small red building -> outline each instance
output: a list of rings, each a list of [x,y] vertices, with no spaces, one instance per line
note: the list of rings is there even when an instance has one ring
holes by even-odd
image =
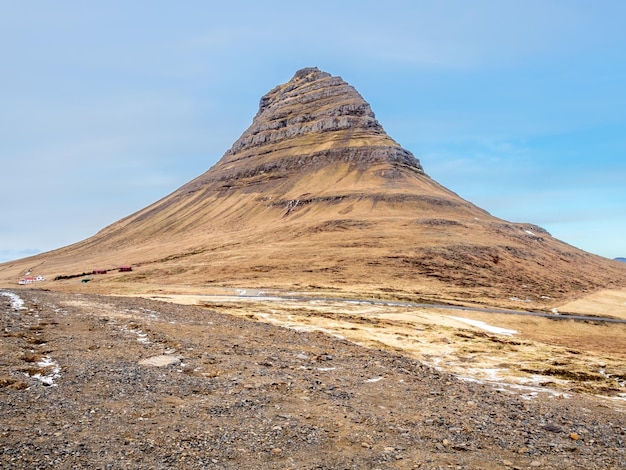
[[[128,272],[132,271],[132,267],[130,266],[121,266],[118,268],[118,272]]]
[[[92,272],[94,275],[99,274],[107,274],[107,270],[103,269],[96,269]]]

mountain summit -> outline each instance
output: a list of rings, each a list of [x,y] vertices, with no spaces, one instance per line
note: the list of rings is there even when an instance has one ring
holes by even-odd
[[[418,160],[389,137],[376,119],[369,105],[354,88],[341,79],[315,68],[306,68],[297,72],[288,83],[276,87],[261,98],[258,112],[251,125],[213,168],[178,191],[179,196],[197,191],[214,194],[246,188],[259,194],[267,190],[266,198],[272,196],[272,205],[309,204],[323,197],[375,197],[364,190],[380,186],[381,181],[399,180],[415,174],[423,174],[423,170]],[[348,175],[359,176],[359,181],[342,182]],[[361,180],[366,173],[378,181]]]
[[[545,230],[533,225],[506,222],[473,205],[430,178],[416,158],[387,135],[368,104],[350,84],[316,68],[304,68],[262,97],[252,124],[211,169],[154,204],[107,227],[89,239],[61,249],[0,267],[0,277],[12,280],[28,268],[44,263],[47,278],[125,264],[137,266],[134,272],[103,276],[90,283],[89,289],[102,291],[160,289],[175,285],[337,290],[364,294],[457,301],[476,301],[509,306],[519,301],[533,307],[544,306],[602,287],[626,286],[626,265],[583,252],[551,237]],[[70,285],[71,281],[57,281],[56,286]]]

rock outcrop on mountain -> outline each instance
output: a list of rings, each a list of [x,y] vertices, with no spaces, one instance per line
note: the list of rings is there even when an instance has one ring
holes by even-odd
[[[551,237],[546,231],[534,225],[512,223],[497,219],[431,179],[416,158],[387,135],[368,104],[351,85],[316,68],[304,68],[285,84],[279,85],[262,97],[252,124],[211,169],[154,204],[115,223],[80,243],[0,267],[0,277],[12,281],[28,268],[44,263],[47,278],[127,263],[138,267],[131,272],[98,277],[88,286],[92,291],[159,289],[166,285],[247,287],[339,290],[398,297],[545,307],[601,287],[626,286],[626,267],[621,263],[588,254]]]

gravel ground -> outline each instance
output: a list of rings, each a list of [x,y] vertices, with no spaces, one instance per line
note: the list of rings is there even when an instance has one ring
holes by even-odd
[[[297,469],[426,468],[626,468],[626,415],[608,400],[578,394],[565,399],[542,393],[531,400],[517,392],[465,381],[402,356],[363,347],[320,333],[299,332],[193,307],[140,299],[68,294],[26,289],[0,292],[0,468],[136,468]]]

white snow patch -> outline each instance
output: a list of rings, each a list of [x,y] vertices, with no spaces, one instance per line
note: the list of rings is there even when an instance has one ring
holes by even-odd
[[[513,335],[518,333],[516,330],[512,330],[499,327],[493,326],[481,321],[463,318],[461,317],[450,316],[449,318],[468,324],[492,333],[506,335]]]
[[[123,325],[121,328],[122,331],[132,334],[135,334],[136,336],[137,341],[143,344],[150,344],[150,341],[148,337],[148,334],[143,332],[141,329],[136,329],[128,328],[127,326]]]
[[[36,364],[41,367],[46,367],[55,366],[56,364],[51,358],[46,356]]]
[[[321,368],[317,368],[317,370],[322,371],[329,371],[336,370],[336,368],[334,367],[319,367]]]
[[[525,234],[526,233],[532,236],[537,236],[536,234],[529,230],[525,230]]]
[[[374,383],[379,381],[383,379],[383,377],[376,377],[372,378],[365,380],[365,383]]]
[[[608,379],[612,378],[612,374],[607,374],[604,368],[600,368],[599,371],[600,374],[604,377]],[[617,379],[612,379],[615,380],[621,388],[626,386],[626,381],[624,381]]]
[[[507,383],[502,381],[497,381],[504,379],[486,380],[478,379],[474,377],[462,376],[457,376],[458,379],[463,381],[494,386],[496,390],[503,392],[518,394],[522,399],[529,400],[534,399],[541,394],[553,397],[571,398],[571,395],[555,390],[543,387],[536,387],[527,385]]]
[[[137,333],[137,341],[141,343],[147,344],[150,343],[148,336],[146,333],[141,332],[141,330],[140,329]]]
[[[57,363],[47,356],[37,363],[38,366],[44,368],[51,368],[50,373],[45,375],[38,373],[31,376],[46,385],[49,386],[57,386],[57,384],[53,382],[60,377],[60,369]]]
[[[0,291],[0,295],[2,295],[10,298],[11,302],[11,306],[16,310],[20,310],[25,309],[24,304],[24,302],[18,295],[11,292],[4,291]]]

